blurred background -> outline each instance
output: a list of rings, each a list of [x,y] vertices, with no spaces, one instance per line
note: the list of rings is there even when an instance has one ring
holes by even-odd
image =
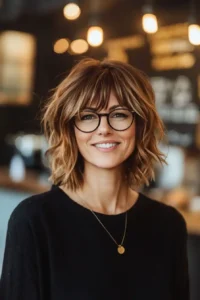
[[[191,300],[200,300],[200,120],[199,116],[200,94],[200,2],[196,0],[144,0],[140,1],[126,0],[81,0],[77,1],[57,0],[0,0],[0,275],[4,251],[7,225],[10,214],[19,202],[30,195],[50,189],[48,164],[44,155],[47,146],[40,124],[40,110],[50,91],[64,78],[75,62],[84,57],[91,57],[99,59],[107,57],[127,62],[147,73],[154,88],[157,108],[166,128],[167,143],[158,145],[167,156],[168,166],[160,167],[155,164],[156,178],[149,187],[143,186],[140,191],[157,200],[176,207],[185,218],[188,230],[188,249],[191,296]]]

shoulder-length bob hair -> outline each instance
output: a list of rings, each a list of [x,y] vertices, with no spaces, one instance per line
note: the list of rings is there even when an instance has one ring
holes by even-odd
[[[154,93],[147,77],[143,72],[126,63],[105,59],[102,61],[87,58],[82,60],[74,66],[69,74],[58,86],[44,108],[43,120],[44,132],[49,144],[49,147],[46,153],[48,157],[52,174],[50,178],[55,185],[65,185],[70,189],[74,191],[82,186],[84,178],[84,168],[83,159],[79,152],[74,133],[74,117],[78,114],[86,107],[94,105],[98,110],[105,109],[108,105],[110,93],[113,92],[121,105],[135,111],[136,133],[136,142],[134,151],[124,164],[129,186],[139,187],[143,184],[149,185],[150,180],[154,179],[154,163],[157,161],[161,163],[165,163],[165,159],[164,154],[160,152],[157,146],[158,141],[164,137],[164,131],[163,124],[156,111]]]

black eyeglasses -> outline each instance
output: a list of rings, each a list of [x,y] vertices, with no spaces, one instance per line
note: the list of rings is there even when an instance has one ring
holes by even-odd
[[[98,113],[90,111],[81,111],[79,115],[75,116],[74,120],[74,124],[78,130],[79,130],[83,132],[88,133],[95,131],[99,126],[101,122],[101,119],[104,115],[107,119],[108,124],[111,128],[117,131],[124,131],[128,129],[132,124],[134,119],[134,111],[128,110],[130,109],[121,108],[117,109],[115,109],[109,113]]]

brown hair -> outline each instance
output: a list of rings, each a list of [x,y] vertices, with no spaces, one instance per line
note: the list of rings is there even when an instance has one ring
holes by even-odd
[[[46,153],[48,155],[52,172],[51,179],[54,184],[66,184],[68,188],[75,190],[82,186],[83,182],[83,160],[79,152],[75,137],[73,121],[75,115],[76,115],[87,106],[94,105],[100,110],[107,107],[111,91],[112,90],[117,98],[120,105],[125,106],[136,112],[136,141],[135,150],[125,163],[128,181],[130,186],[139,186],[143,184],[149,184],[150,180],[154,179],[154,163],[157,161],[161,163],[165,163],[164,154],[160,152],[157,146],[157,142],[163,138],[164,134],[163,124],[156,111],[154,93],[147,77],[143,72],[126,63],[106,59],[102,61],[87,58],[82,60],[72,68],[70,73],[58,86],[44,108],[43,122],[45,135],[49,143],[49,148]]]

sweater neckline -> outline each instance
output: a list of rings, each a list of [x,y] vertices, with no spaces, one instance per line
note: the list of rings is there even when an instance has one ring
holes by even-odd
[[[138,192],[138,196],[136,202],[126,211],[116,214],[105,214],[98,212],[94,211],[95,214],[100,217],[107,218],[118,218],[122,216],[127,212],[129,214],[137,209],[140,205],[142,197],[142,194]],[[91,213],[90,209],[84,206],[70,198],[68,194],[63,191],[59,186],[54,186],[53,189],[56,188],[65,201],[68,200],[69,200],[71,205],[75,208],[77,208],[83,211]]]

